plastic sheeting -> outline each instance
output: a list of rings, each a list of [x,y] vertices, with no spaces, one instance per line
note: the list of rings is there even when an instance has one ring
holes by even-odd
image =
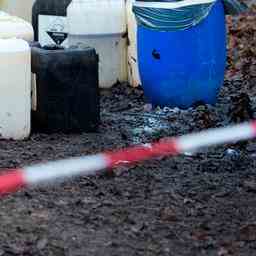
[[[138,24],[149,28],[154,30],[165,31],[171,31],[184,30],[189,28],[198,24],[208,15],[216,1],[221,1],[219,0],[161,0],[152,2],[147,0],[137,0],[133,5],[133,11],[135,14]],[[232,14],[232,15],[240,13],[246,9],[246,6],[237,0],[222,0],[227,15]]]

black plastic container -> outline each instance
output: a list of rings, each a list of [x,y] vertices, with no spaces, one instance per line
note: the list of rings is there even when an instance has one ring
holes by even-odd
[[[36,74],[36,110],[32,110],[32,126],[34,130],[47,133],[60,132],[66,133],[85,132],[92,132],[97,129],[100,119],[99,93],[98,80],[98,56],[95,50],[91,48],[80,49],[76,48],[64,49],[57,46],[51,47],[32,47],[32,73]]]
[[[66,10],[71,1],[72,0],[36,0],[33,6],[32,13],[32,24],[34,29],[35,35],[35,41],[39,41],[39,33],[41,38],[40,42],[42,45],[51,44],[55,43],[61,45],[65,45],[67,38],[66,14]]]

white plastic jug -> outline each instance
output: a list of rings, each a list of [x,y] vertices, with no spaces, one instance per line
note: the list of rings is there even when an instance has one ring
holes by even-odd
[[[13,16],[10,15],[4,12],[0,11],[0,38],[3,39],[12,38],[16,38],[23,39],[29,42],[33,41],[34,35],[33,29],[31,24],[20,18]]]
[[[31,22],[32,10],[32,6],[35,0],[0,0],[0,9],[9,13],[12,15],[17,16],[24,19],[29,22]]]
[[[126,12],[124,0],[73,0],[67,9],[67,15],[69,36],[68,37],[69,45],[79,45],[90,46],[96,49],[96,50],[99,55],[99,84],[101,88],[109,88],[118,81],[122,82],[127,80],[127,39],[125,35],[127,27],[126,24]]]
[[[30,132],[31,93],[31,57],[29,44],[25,41],[21,39],[0,39],[0,75],[1,79],[0,86],[0,137],[6,139],[14,139],[18,140],[23,139],[29,136]]]
[[[134,1],[135,0],[127,0],[126,5],[127,14],[128,32],[128,43],[129,41],[128,48],[128,52],[127,56],[128,60],[128,76],[129,84],[134,87],[138,87],[141,83],[138,65],[137,46],[137,25],[134,13],[132,11],[132,5]]]

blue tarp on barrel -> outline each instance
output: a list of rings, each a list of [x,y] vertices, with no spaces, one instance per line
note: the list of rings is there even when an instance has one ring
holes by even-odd
[[[245,6],[240,4],[237,0],[185,0],[181,1],[169,0],[150,2],[146,0],[135,1],[133,8],[138,24],[138,48],[139,66],[142,83],[146,97],[152,105],[175,107],[187,108],[200,102],[210,104],[215,104],[219,90],[223,83],[226,63],[226,33],[225,14],[229,13],[234,14],[244,10]]]

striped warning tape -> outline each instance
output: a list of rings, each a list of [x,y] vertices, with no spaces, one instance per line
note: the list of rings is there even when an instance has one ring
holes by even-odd
[[[224,128],[212,129],[195,134],[191,134],[175,138],[170,138],[164,139],[157,143],[146,144],[139,146],[132,147],[113,152],[102,153],[100,154],[51,162],[13,170],[3,173],[0,177],[0,195],[12,193],[25,186],[35,186],[47,183],[74,177],[82,175],[93,175],[99,172],[122,165],[132,164],[156,157],[160,156],[177,155],[185,152],[198,150],[199,148],[244,140],[256,137],[256,121],[252,122]]]

